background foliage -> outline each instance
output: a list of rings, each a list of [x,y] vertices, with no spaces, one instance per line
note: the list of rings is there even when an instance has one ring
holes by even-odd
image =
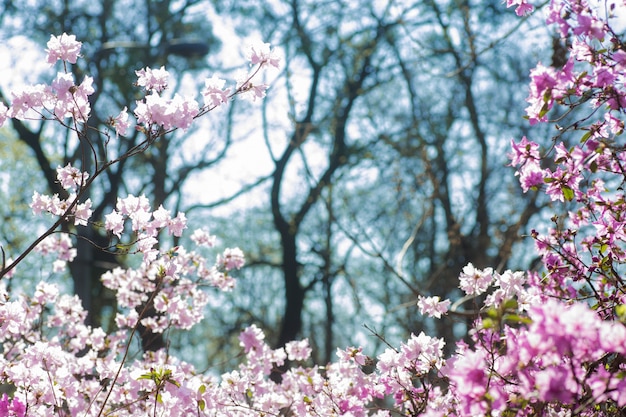
[[[266,331],[269,343],[278,347],[295,338],[309,338],[315,362],[330,361],[336,346],[367,344],[373,353],[385,347],[363,324],[393,343],[423,329],[434,335],[456,338],[465,336],[465,318],[457,314],[436,323],[415,314],[417,295],[459,296],[457,274],[469,261],[479,267],[528,268],[533,260],[514,248],[532,244],[524,239],[548,203],[534,194],[522,195],[506,158],[509,140],[529,133],[530,126],[522,117],[529,70],[538,59],[548,63],[559,59],[563,47],[544,29],[536,29],[539,17],[518,20],[497,1],[320,1],[282,0],[261,2],[197,1],[35,1],[3,4],[0,35],[3,42],[24,34],[42,45],[52,33],[71,32],[85,43],[82,62],[73,69],[78,80],[87,72],[95,77],[94,126],[105,125],[115,108],[136,98],[130,87],[136,67],[165,65],[175,76],[172,92],[192,91],[207,74],[235,71],[243,38],[257,37],[278,46],[284,56],[284,70],[271,81],[271,96],[259,107],[238,101],[193,131],[168,135],[146,154],[109,172],[92,193],[97,219],[113,206],[118,196],[146,193],[154,206],[185,211],[193,224],[213,229],[226,242],[237,241],[249,259],[236,293],[215,295],[203,327],[173,337],[173,348],[193,352],[199,364],[220,368],[235,356],[238,332],[253,322]],[[42,173],[39,190],[57,192],[55,165],[81,164],[81,148],[75,140],[37,124],[14,121],[5,134],[22,140],[10,146],[19,157],[13,166],[2,163],[8,175],[23,164]],[[99,283],[99,275],[111,264],[133,262],[125,256],[107,256],[78,240],[79,256],[71,270],[75,287],[94,324],[109,326],[113,299]],[[23,238],[3,228],[5,250],[18,252]],[[139,140],[136,132],[108,151],[121,154]],[[91,230],[83,236],[106,248],[109,238]],[[537,127],[534,137],[548,137],[543,127]],[[101,135],[91,141],[102,145],[110,139]]]

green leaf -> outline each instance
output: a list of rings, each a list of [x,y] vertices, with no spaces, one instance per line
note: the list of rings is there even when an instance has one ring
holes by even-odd
[[[499,312],[493,307],[488,310],[487,311],[486,313],[489,318],[496,319],[499,317]]]
[[[591,131],[587,131],[583,136],[580,141],[581,143],[585,143],[589,138],[590,136],[591,138],[592,133]]]
[[[198,408],[201,410],[199,411],[204,411],[204,410],[206,406],[206,405],[205,401],[201,399],[201,400],[198,401]]]
[[[519,314],[508,314],[504,315],[503,320],[508,323],[519,324],[524,324],[528,325],[532,323],[532,321],[530,318],[518,315]]]
[[[496,327],[494,320],[490,318],[485,318],[482,322],[482,328],[485,329],[491,329]]]
[[[505,301],[502,306],[505,310],[517,310],[518,306],[519,306],[518,302],[514,299],[509,299]]]
[[[180,388],[181,384],[177,381],[173,379],[169,378],[171,379],[167,379],[166,382],[168,382],[177,387]]]
[[[567,186],[564,185],[560,187],[563,193],[564,197],[567,201],[572,201],[574,197],[574,193],[573,189]]]
[[[203,384],[198,388],[198,393],[200,394],[204,394],[206,391],[206,386],[207,385]]]
[[[624,304],[623,304],[616,306],[615,309],[617,316],[622,320],[626,319],[626,305]]]

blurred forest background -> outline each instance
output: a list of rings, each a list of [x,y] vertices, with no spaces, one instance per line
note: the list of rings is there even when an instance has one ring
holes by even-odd
[[[216,110],[186,133],[176,132],[161,138],[152,149],[107,171],[91,192],[95,220],[102,220],[120,196],[143,193],[157,206],[187,213],[192,228],[205,227],[219,237],[221,247],[241,246],[247,257],[247,266],[238,273],[238,285],[232,293],[214,295],[204,321],[190,332],[166,334],[170,349],[181,351],[203,369],[221,370],[239,355],[237,334],[250,323],[263,329],[273,347],[297,338],[308,338],[319,364],[332,360],[337,346],[364,345],[368,354],[376,354],[386,347],[373,331],[394,345],[419,330],[453,340],[465,334],[464,306],[437,323],[420,316],[416,304],[418,294],[458,299],[458,274],[467,263],[500,270],[532,267],[532,241],[524,236],[541,221],[547,203],[532,193],[522,194],[506,157],[511,142],[525,135],[548,144],[551,133],[541,126],[531,128],[523,118],[529,71],[537,62],[562,64],[563,45],[543,26],[541,10],[522,20],[500,0],[63,0],[0,1],[0,6],[1,101],[10,102],[10,89],[21,82],[35,82],[54,70],[41,64],[44,46],[51,34],[72,33],[83,43],[82,59],[71,68],[79,83],[86,73],[94,77],[91,127],[103,126],[127,104],[131,112],[142,91],[133,85],[137,68],[165,66],[173,75],[169,93],[199,94],[204,79],[214,74],[230,80],[243,67],[246,41],[257,38],[272,44],[283,57],[280,70],[267,76],[271,87],[262,104],[235,99],[228,108]],[[7,255],[15,257],[48,218],[32,219],[28,206],[33,192],[63,192],[55,181],[56,167],[70,162],[87,170],[95,163],[74,136],[48,123],[13,120],[0,129],[1,216],[0,240]],[[49,262],[35,254],[18,269],[10,285],[20,286],[41,278],[65,282],[81,296],[92,324],[112,328],[113,299],[98,282],[102,272],[133,260],[99,251],[88,240],[107,247],[111,240],[96,227],[76,230],[78,255],[67,276],[49,273]],[[138,131],[119,138],[101,137],[93,130],[99,158],[122,154],[140,139]],[[157,348],[166,341],[153,334],[143,348]]]

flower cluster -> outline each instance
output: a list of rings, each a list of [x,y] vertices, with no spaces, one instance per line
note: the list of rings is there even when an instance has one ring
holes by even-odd
[[[78,197],[77,190],[82,189],[86,184],[89,174],[82,172],[69,164],[64,167],[57,167],[57,177],[58,181],[61,185],[69,194],[67,198],[60,198],[58,194],[50,196],[34,192],[30,206],[34,214],[38,215],[43,212],[47,212],[66,219],[73,218],[75,225],[87,225],[92,213],[91,207],[92,203],[89,198],[80,203],[77,200]]]

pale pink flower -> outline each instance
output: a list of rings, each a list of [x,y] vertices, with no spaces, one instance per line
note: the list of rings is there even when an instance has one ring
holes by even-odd
[[[59,295],[59,289],[57,285],[48,283],[41,281],[43,282],[38,283],[36,287],[35,292],[33,296],[32,301],[38,304],[44,305],[48,303],[52,303],[56,300]]]
[[[441,339],[435,338],[428,336],[423,332],[416,336],[413,332],[409,339],[404,343],[402,343],[398,359],[401,366],[408,369],[415,369],[419,374],[427,373],[433,367],[442,365],[443,348],[446,343]]]
[[[124,217],[117,211],[113,210],[110,214],[105,215],[105,229],[109,231],[115,235],[119,238],[121,238],[121,235],[124,229]]]
[[[46,86],[42,84],[31,86],[26,86],[16,91],[11,92],[13,99],[11,105],[11,107],[8,112],[8,116],[20,120],[26,119],[26,113],[32,109],[36,110],[42,108],[45,102],[49,101],[48,93],[46,91]]]
[[[266,97],[266,92],[269,87],[267,84],[254,84],[246,78],[238,80],[240,81],[237,84],[237,88],[240,93],[240,96],[245,99],[250,100],[254,102],[258,98],[260,99]]]
[[[212,269],[207,277],[206,277],[211,284],[212,285],[223,291],[231,291],[235,286],[236,282],[230,275],[220,271]]]
[[[188,129],[192,122],[199,112],[199,107],[197,102],[192,98],[184,98],[177,94],[170,100],[163,98],[155,92],[146,97],[144,101],[137,101],[137,107],[134,112],[138,122],[142,124],[149,125],[154,124],[162,126],[166,130],[177,128]]]
[[[149,262],[154,261],[158,257],[159,251],[153,247],[159,242],[156,238],[143,233],[139,235],[137,242],[137,250],[143,254],[144,262]]]
[[[439,296],[425,297],[419,295],[417,305],[422,315],[427,315],[430,317],[441,318],[442,314],[446,314],[448,310],[451,303],[448,299],[441,301]]]
[[[34,249],[44,255],[55,254],[57,258],[53,263],[53,272],[62,272],[65,268],[67,262],[73,261],[77,253],[76,249],[72,247],[72,243],[70,237],[65,234],[55,234],[47,237]]]
[[[512,272],[508,270],[501,274],[495,273],[495,279],[496,283],[504,292],[506,298],[512,298],[520,295],[523,291],[526,280],[525,273],[521,271]]]
[[[336,354],[340,361],[347,361],[351,360],[358,364],[362,366],[366,364],[368,357],[362,353],[363,347],[350,347],[343,349],[337,348]]]
[[[205,87],[203,91],[202,90],[202,95],[204,98],[205,105],[216,107],[222,104],[227,103],[229,99],[230,89],[223,89],[226,81],[214,75],[212,77],[205,80]]]
[[[27,313],[25,306],[20,301],[14,301],[0,304],[0,317],[3,317],[0,321],[0,332],[2,332],[3,337],[12,336],[16,337],[27,333],[28,324],[25,320]]]
[[[223,255],[218,255],[217,264],[224,268],[227,272],[234,269],[239,269],[243,266],[245,262],[244,255],[242,250],[238,248],[228,248],[224,250]]]
[[[43,212],[49,211],[50,203],[50,196],[39,194],[36,190],[33,195],[32,200],[30,207],[35,215],[39,215]]]
[[[262,66],[267,64],[274,67],[278,68],[280,59],[277,57],[275,49],[271,49],[269,43],[257,42],[253,42],[248,48],[246,53],[246,57],[252,65],[258,64]]]
[[[158,209],[154,211],[152,215],[154,219],[152,223],[154,227],[159,228],[165,227],[171,219],[171,213],[161,205]]]
[[[125,136],[126,135],[130,125],[129,117],[126,105],[116,117],[112,119],[112,124],[115,129],[117,135]]]
[[[187,228],[187,220],[185,214],[181,212],[174,218],[172,218],[167,221],[167,225],[169,234],[178,237],[182,236],[183,230]]]
[[[487,268],[483,270],[475,268],[471,262],[468,265],[464,267],[459,277],[460,283],[459,287],[468,295],[478,295],[484,293],[491,284],[493,280],[493,268]]]
[[[115,318],[115,322],[118,328],[132,328],[137,325],[138,318],[138,314],[135,309],[131,309],[125,314],[117,313]]]
[[[64,33],[58,37],[51,34],[51,37],[47,44],[48,47],[47,52],[47,62],[50,64],[54,64],[59,59],[70,63],[75,64],[80,53],[82,43],[76,40],[75,35],[68,35]]]
[[[116,208],[121,215],[126,215],[132,220],[131,227],[133,231],[145,230],[149,223],[152,214],[150,205],[148,199],[142,195],[138,197],[130,195],[123,199],[118,198]]]
[[[264,342],[265,336],[261,329],[260,329],[255,325],[253,324],[240,333],[239,338],[240,342],[240,346],[242,346],[246,352],[246,353],[253,349],[260,349],[264,346]]]
[[[83,203],[77,204],[74,209],[74,225],[81,225],[86,226],[88,223],[88,221],[92,214],[92,210],[91,209],[92,203],[90,199],[88,199]]]
[[[308,338],[300,341],[291,341],[285,344],[285,349],[287,356],[290,361],[304,361],[310,358],[312,350],[309,345]]]
[[[213,247],[216,241],[216,236],[212,235],[207,231],[202,229],[196,229],[191,236],[191,240],[195,243],[200,246]]]
[[[183,129],[185,131],[190,127],[194,119],[199,113],[199,106],[196,100],[191,97],[183,97],[177,94],[168,103],[168,109],[166,115],[167,120],[162,123],[166,129],[177,128]]]
[[[168,85],[169,72],[162,66],[160,69],[152,69],[148,67],[144,69],[139,70],[135,72],[138,77],[137,85],[142,86],[148,91],[160,92],[166,89]]]
[[[81,172],[78,168],[72,167],[69,162],[65,167],[57,166],[57,178],[62,187],[66,190],[70,191],[74,190],[83,186],[89,177],[89,174],[85,172]]]

